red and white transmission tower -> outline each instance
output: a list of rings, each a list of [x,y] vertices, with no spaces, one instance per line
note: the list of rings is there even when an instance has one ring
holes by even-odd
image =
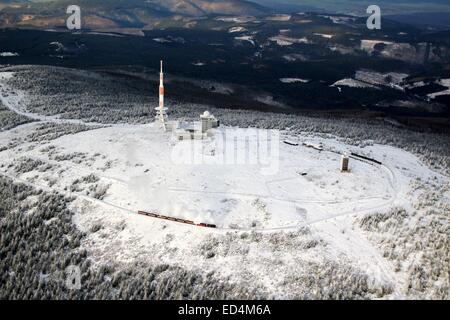
[[[156,116],[156,120],[160,122],[166,132],[167,112],[168,108],[164,108],[164,80],[163,65],[163,61],[161,60],[160,80],[159,91],[159,106],[155,109],[157,113]]]

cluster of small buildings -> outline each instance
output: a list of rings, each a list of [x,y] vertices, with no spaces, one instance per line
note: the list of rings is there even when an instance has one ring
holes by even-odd
[[[214,130],[219,127],[220,123],[209,111],[205,111],[200,117],[200,121],[188,122],[172,122],[168,123],[167,110],[169,109],[164,106],[164,83],[163,62],[161,61],[160,81],[159,92],[159,105],[156,109],[156,120],[161,124],[165,131],[172,131],[177,141],[190,140],[202,140],[214,136]],[[349,172],[349,157],[347,154],[343,154],[341,158],[340,168],[341,172]],[[309,143],[302,143],[306,147],[312,148],[319,151],[323,151],[323,147],[321,144],[317,145]],[[298,143],[289,140],[285,140],[284,143],[294,146],[298,146]]]
[[[219,127],[220,123],[209,111],[205,111],[200,117],[200,121],[194,122],[176,122],[176,123],[168,121],[167,110],[169,109],[164,106],[164,83],[163,62],[161,61],[160,81],[159,92],[159,105],[156,109],[156,119],[166,131],[172,131],[174,134],[177,140],[200,140],[214,136],[214,129]]]
[[[214,117],[209,111],[205,111],[200,117],[200,122],[179,123],[177,128],[174,130],[174,134],[177,140],[181,141],[184,140],[201,140],[210,137],[214,136],[214,129],[218,128],[220,124],[219,120]]]

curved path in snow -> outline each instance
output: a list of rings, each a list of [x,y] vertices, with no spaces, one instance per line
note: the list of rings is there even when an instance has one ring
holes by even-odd
[[[245,232],[249,232],[253,231],[264,232],[290,230],[297,229],[318,223],[334,219],[340,217],[357,214],[358,215],[372,212],[376,210],[382,210],[390,208],[397,198],[397,188],[395,175],[391,169],[383,165],[383,169],[391,173],[393,178],[389,180],[394,192],[393,192],[390,199],[378,205],[360,210],[350,210],[331,215],[318,219],[308,221],[304,223],[277,227],[261,228],[263,229],[255,228],[224,228],[210,229],[213,230],[236,231]],[[117,209],[130,214],[137,214],[137,210],[123,207],[110,202],[94,198],[80,193],[68,191],[61,189],[31,182],[3,171],[0,171],[0,175],[6,176],[14,181],[18,182],[40,189],[48,191],[55,191],[68,196],[73,196],[87,200],[97,204],[103,205]]]

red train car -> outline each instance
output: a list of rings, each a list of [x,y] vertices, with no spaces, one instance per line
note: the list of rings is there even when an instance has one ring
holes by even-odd
[[[209,228],[217,228],[217,226],[213,224],[200,223],[198,224],[197,225],[197,226]]]
[[[178,218],[148,212],[142,211],[138,211],[138,214],[147,216],[160,219],[176,222],[181,223],[198,226],[200,227],[213,228],[217,228],[217,226],[213,224],[201,223],[196,224],[194,221]]]

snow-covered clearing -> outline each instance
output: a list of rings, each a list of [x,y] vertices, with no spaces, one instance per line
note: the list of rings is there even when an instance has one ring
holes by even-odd
[[[247,31],[247,29],[243,27],[237,26],[239,27],[233,27],[229,29],[229,33],[238,33]]]
[[[338,88],[343,86],[347,87],[358,88],[373,88],[377,89],[379,88],[375,86],[361,81],[350,78],[346,78],[338,81],[331,85],[333,87],[338,87]]]
[[[283,83],[289,84],[296,83],[308,83],[310,80],[298,78],[280,78],[279,80]]]
[[[165,38],[154,38],[153,41],[160,43],[170,43],[173,42]]]
[[[433,99],[434,99],[439,96],[446,95],[450,95],[450,79],[442,79],[437,83],[448,88],[449,89],[438,92],[430,94],[427,96],[429,97]]]
[[[318,33],[314,33],[314,35],[322,37],[327,39],[331,39],[335,36],[334,35],[328,34]]]
[[[312,43],[305,37],[299,38],[295,38],[280,34],[280,35],[272,37],[271,36],[268,40],[272,42],[276,42],[278,46],[290,46],[294,44],[307,44]]]
[[[280,171],[270,176],[261,175],[259,165],[225,165],[205,164],[201,165],[175,164],[171,156],[174,146],[171,141],[171,136],[150,125],[123,125],[64,136],[45,145],[22,145],[23,151],[12,149],[0,153],[0,162],[6,164],[13,163],[20,157],[43,160],[55,167],[47,172],[34,171],[23,174],[8,171],[9,176],[22,181],[31,181],[33,185],[63,192],[77,180],[92,173],[99,177],[101,183],[110,186],[103,200],[92,199],[81,192],[70,193],[78,197],[72,206],[76,213],[75,221],[82,230],[89,230],[95,223],[103,226],[102,232],[89,234],[86,246],[95,252],[99,259],[126,262],[144,258],[153,261],[179,264],[189,268],[201,268],[205,270],[217,270],[225,277],[240,277],[245,275],[233,272],[242,262],[242,253],[238,249],[241,245],[234,241],[235,248],[226,250],[237,250],[233,256],[204,259],[198,248],[211,237],[225,237],[227,232],[242,232],[254,230],[261,232],[295,231],[303,227],[313,227],[313,238],[324,239],[329,245],[310,252],[299,251],[295,248],[289,249],[289,256],[284,258],[283,268],[287,268],[299,260],[318,261],[324,257],[331,258],[344,254],[360,268],[368,271],[379,281],[389,281],[393,278],[392,268],[357,230],[353,230],[352,222],[357,215],[377,211],[385,211],[394,206],[408,206],[410,189],[408,182],[418,176],[425,180],[433,176],[415,157],[398,149],[377,145],[360,149],[347,146],[336,140],[297,136],[282,134],[291,140],[316,144],[322,143],[326,151],[321,152],[307,147],[280,144]],[[255,276],[268,287],[278,287],[282,281],[281,277],[270,278],[263,256],[274,254],[269,248],[250,243],[245,254],[245,271]],[[137,210],[157,211],[163,214],[217,224],[220,229],[206,229],[139,216]],[[340,157],[336,152],[354,151],[375,157],[388,165],[379,167],[351,159],[351,173],[340,173],[338,169]],[[44,151],[50,145],[57,155],[82,153],[95,160],[76,163],[71,160],[56,161],[50,152]],[[4,144],[12,138],[34,129],[31,125],[0,134],[0,144]],[[190,140],[175,144],[189,149]],[[236,129],[238,135],[245,134],[245,129]],[[54,185],[48,185],[54,179]]]
[[[107,36],[114,37],[125,37],[125,35],[116,33],[106,32],[96,31],[92,31],[94,32],[87,32],[88,34],[95,35]],[[135,35],[137,34],[139,35],[139,32],[135,32],[131,34]],[[144,34],[142,33],[140,33],[141,36],[144,36]]]
[[[275,100],[273,96],[269,94],[258,94],[253,97],[254,100],[268,105],[284,108],[288,107],[282,102]]]
[[[377,144],[364,147],[351,146],[334,137],[326,138],[287,131],[281,132],[269,162],[218,162],[216,156],[229,152],[250,157],[255,150],[247,146],[264,144],[269,141],[259,138],[269,132],[238,128],[220,127],[212,139],[201,141],[174,141],[171,133],[165,133],[155,124],[135,125],[121,124],[63,136],[48,142],[25,142],[0,151],[0,174],[34,186],[76,196],[70,207],[75,211],[74,223],[87,234],[84,245],[99,262],[110,261],[128,263],[138,260],[179,265],[186,268],[214,272],[222,278],[235,282],[244,281],[261,285],[273,298],[293,298],[296,289],[289,287],[289,277],[296,276],[312,264],[328,261],[345,261],[368,274],[375,283],[388,283],[395,286],[391,297],[402,298],[399,288],[403,283],[403,274],[394,272],[393,267],[354,224],[355,219],[367,213],[386,212],[394,207],[410,208],[417,195],[410,183],[418,179],[425,182],[435,179],[447,179],[430,170],[411,154],[398,148]],[[25,95],[8,87],[4,81],[12,74],[0,73],[1,102],[17,113],[42,121],[59,123],[84,123],[78,120],[67,120],[27,113]],[[207,229],[137,215],[138,210],[154,211],[165,215],[216,224],[218,229]],[[0,133],[0,147],[34,132],[40,123],[31,123]],[[339,169],[341,154],[354,152],[382,161],[382,166],[350,158],[350,173],[341,173]],[[105,196],[99,199],[88,194],[89,186],[77,183],[92,174],[97,177],[99,185],[108,187]],[[50,165],[47,170],[16,171],[14,165],[23,158],[37,160]],[[182,161],[188,152],[202,160],[197,162]],[[281,143],[285,139],[299,143],[299,147]],[[323,152],[302,144],[323,146]],[[97,232],[90,231],[95,224],[103,227]],[[264,173],[268,166],[275,170]]]
[[[206,64],[206,63],[201,61],[198,61],[190,63],[195,66],[202,67],[200,66],[205,66]]]
[[[292,16],[288,14],[276,14],[265,18],[265,20],[270,21],[274,21],[285,22],[290,20]]]
[[[371,88],[380,89],[379,85],[380,86],[386,86],[397,90],[404,91],[402,84],[405,78],[409,76],[408,74],[394,72],[382,73],[369,70],[358,70],[355,74],[354,78],[348,78],[337,81],[332,86],[336,87],[340,87],[344,86],[356,88]]]
[[[355,75],[355,79],[368,83],[376,85],[399,86],[409,75],[409,74],[394,72],[382,73],[369,70],[358,70]]]
[[[296,53],[292,54],[284,55],[283,58],[284,59],[289,62],[304,61],[308,61],[309,59],[305,55],[299,54],[294,54]]]
[[[246,35],[244,36],[235,37],[235,40],[241,41],[245,41],[249,42],[254,46],[256,46],[256,44],[253,36]]]
[[[67,49],[62,43],[58,42],[52,42],[48,44],[55,50],[53,51],[59,52],[67,50]]]
[[[395,42],[380,40],[361,40],[361,50],[368,52],[370,54],[375,50],[375,46],[380,44],[389,45],[393,45],[394,43]]]
[[[318,16],[320,17],[328,19],[329,19],[335,24],[350,24],[348,23],[353,22],[357,19],[353,17],[339,16],[320,15]]]
[[[214,20],[225,22],[244,23],[252,22],[256,20],[256,18],[252,16],[225,16],[223,17],[218,17]]]
[[[0,57],[15,57],[19,56],[19,54],[14,52],[0,52]]]

